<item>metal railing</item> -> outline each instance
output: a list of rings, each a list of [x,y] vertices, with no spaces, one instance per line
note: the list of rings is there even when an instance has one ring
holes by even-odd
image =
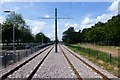
[[[0,53],[1,54],[0,57],[0,69],[5,68],[8,66],[13,64],[25,58],[26,57],[27,57],[37,51],[47,46],[53,44],[51,43],[47,43],[49,44],[40,45],[32,47],[28,49],[25,49],[14,52],[16,53],[14,55],[13,51],[10,51],[4,50],[1,52]]]

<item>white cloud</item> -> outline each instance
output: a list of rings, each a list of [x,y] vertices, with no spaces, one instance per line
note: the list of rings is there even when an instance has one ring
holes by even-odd
[[[0,23],[3,23],[4,19],[4,18],[0,16]]]
[[[47,37],[48,37],[52,40],[55,40],[55,26],[53,25],[48,25],[50,26],[46,26],[44,30],[47,30],[45,33]],[[61,40],[61,39],[62,35],[61,37],[62,32],[59,28],[58,26],[57,31],[58,39]],[[48,30],[49,28],[49,32]]]
[[[18,7],[14,7],[14,11],[16,11],[20,9]]]
[[[66,23],[65,26],[66,27],[71,27],[69,26],[70,24],[70,23]]]
[[[54,31],[50,32],[45,35],[50,38],[52,40],[54,40]]]
[[[36,34],[42,31],[45,26],[46,23],[41,21],[33,20],[26,20],[26,23],[31,26],[29,27],[32,29],[32,33],[35,34]]]
[[[94,19],[90,18],[90,16],[86,16],[80,24],[80,29],[83,30],[84,28],[88,28],[94,25],[95,24]]]
[[[65,28],[62,32],[61,30],[61,34],[59,34],[59,37],[62,37],[62,33],[68,29],[70,27],[74,27],[75,32],[76,31],[79,31],[79,27],[78,24],[73,24],[67,23],[63,25],[65,26]]]
[[[109,6],[108,11],[114,12],[118,12],[118,4],[120,0],[116,0],[118,1],[114,1],[110,7]]]
[[[108,21],[108,20],[112,18],[112,16],[115,16],[117,14],[113,13],[106,13],[108,14],[103,14],[99,16],[98,16],[95,18],[86,17],[81,23],[81,30],[85,29],[83,28],[88,28],[94,25],[98,22],[103,22],[104,23]]]
[[[50,16],[49,15],[45,15],[45,18],[49,18]]]
[[[100,22],[107,22],[110,18],[111,20],[112,16],[116,15],[111,13],[110,13],[108,14],[102,14],[102,15],[97,17],[96,20],[96,22],[102,21]]]
[[[114,1],[108,8],[108,11],[111,11],[109,13],[105,13],[96,17],[97,18],[89,18],[93,16],[90,15],[90,16],[87,15],[81,23],[80,26],[81,24],[81,30],[85,29],[83,28],[88,28],[94,25],[95,23],[100,22],[104,22],[104,23],[108,21],[108,20],[112,18],[112,16],[114,16],[118,14],[118,3],[120,0],[116,0],[118,1]]]
[[[82,22],[83,25],[88,25],[92,23],[92,19],[91,19],[88,17],[86,17]]]
[[[69,25],[75,28],[79,27],[78,26],[78,24],[73,24]]]
[[[78,26],[78,24],[74,24],[66,23],[65,26],[66,28],[71,27],[77,28]]]

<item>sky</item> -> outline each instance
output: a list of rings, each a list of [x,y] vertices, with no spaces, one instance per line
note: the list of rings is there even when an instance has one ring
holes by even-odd
[[[55,14],[55,8],[57,8],[58,12],[58,17],[61,18],[73,18],[71,19],[62,19],[58,20],[58,39],[61,40],[62,40],[62,33],[66,30],[71,26],[75,28],[76,31],[83,30],[84,28],[88,28],[92,26],[96,23],[100,21],[103,22],[107,22],[107,20],[112,18],[112,16],[114,16],[118,14],[118,4],[119,0],[115,0],[110,2],[106,1],[106,2],[86,2],[81,1],[79,2],[73,2],[72,0],[68,2],[49,2],[33,1],[29,1],[23,2],[25,1],[17,2],[13,0],[10,3],[9,0],[5,2],[0,1],[0,23],[4,22],[5,21],[5,17],[7,14],[2,11],[7,10],[12,10],[16,12],[17,13],[22,14],[22,16],[26,22],[30,27],[31,30],[34,35],[40,32],[42,32],[52,40],[54,40],[54,19],[42,19],[39,17],[43,17],[50,18],[50,17],[54,18]]]

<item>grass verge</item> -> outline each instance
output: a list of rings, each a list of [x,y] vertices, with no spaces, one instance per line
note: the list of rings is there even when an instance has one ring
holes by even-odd
[[[102,52],[109,53],[110,53],[114,56],[118,57],[118,50],[120,47],[118,46],[104,46],[93,44],[88,43],[84,44],[86,43],[82,43],[80,44],[76,44],[78,45],[85,48],[89,48],[94,50],[98,50]]]
[[[106,70],[112,74],[119,77],[118,74],[118,57],[112,57],[111,62],[110,64],[110,55],[109,54],[94,50],[88,48],[84,48],[76,45],[75,46],[70,44],[69,45],[67,44],[66,46],[75,52],[76,52],[81,55],[88,59],[97,65]]]

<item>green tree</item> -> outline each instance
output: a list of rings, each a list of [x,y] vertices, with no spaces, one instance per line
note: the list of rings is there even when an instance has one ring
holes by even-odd
[[[44,34],[40,32],[41,33],[37,33],[35,36],[35,42],[39,43],[43,43],[41,42],[45,43],[50,42],[50,39],[44,35]]]
[[[28,24],[26,24],[24,19],[23,18],[21,14],[13,13],[11,13],[7,15],[6,18],[5,22],[3,23],[2,30],[2,41],[3,43],[7,43],[7,44],[13,41],[13,25],[15,28],[15,43],[16,41],[19,45],[20,42],[24,42],[28,43],[26,42],[30,43],[33,39],[33,34],[32,36],[30,29],[28,28],[30,27],[26,25]]]
[[[71,28],[67,28],[69,29],[64,32],[63,33],[63,37],[62,38],[63,42],[69,43],[74,44],[72,43],[77,43],[81,42],[82,38],[81,40],[81,31],[77,32],[74,30],[74,27],[69,27]]]
[[[118,16],[114,16],[105,23],[101,22],[96,23],[95,25],[90,27],[91,28],[86,28],[82,30],[82,33],[80,30],[79,34],[77,31],[76,33],[73,27],[71,27],[67,30],[64,32],[63,31],[63,36],[62,38],[63,42],[72,43],[84,42],[84,43],[88,42],[86,43],[93,43],[105,45],[114,45],[119,46],[120,44],[120,15],[116,15]]]

